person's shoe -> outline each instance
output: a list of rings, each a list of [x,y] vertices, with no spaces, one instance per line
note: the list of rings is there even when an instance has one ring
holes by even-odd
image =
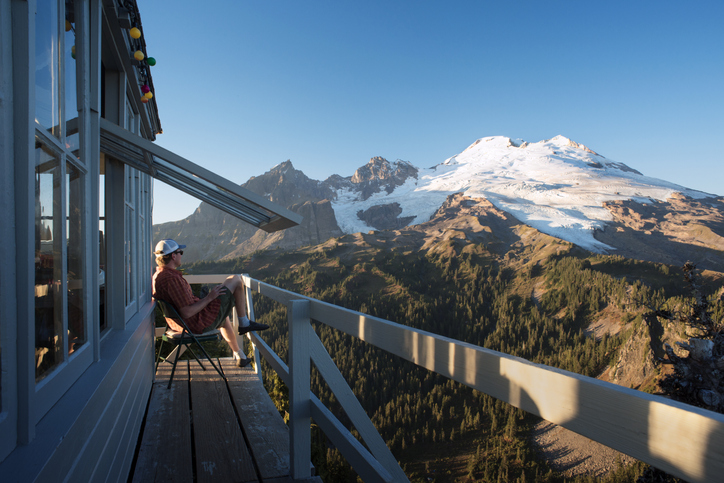
[[[240,368],[246,367],[248,365],[252,362],[252,358],[248,357],[244,359],[238,358],[240,359],[236,359],[236,366]]]
[[[250,321],[250,325],[245,327],[239,327],[238,332],[239,330],[239,335],[242,335],[248,332],[253,331],[267,330],[270,327],[266,324],[257,323],[253,321]]]

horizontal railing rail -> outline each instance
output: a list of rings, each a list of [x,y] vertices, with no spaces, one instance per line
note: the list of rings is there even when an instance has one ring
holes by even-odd
[[[384,450],[376,445],[382,441],[377,430],[370,436],[366,421],[371,423],[311,327],[310,320],[325,324],[420,366],[466,385],[691,482],[719,482],[724,471],[724,415],[530,361],[343,308],[273,286],[243,275],[247,288],[288,306],[290,369],[257,336],[251,336],[257,348],[290,388],[290,427],[292,435],[291,449],[294,454],[307,456],[309,449],[309,416],[313,418],[365,481],[400,481],[401,470],[384,443]],[[309,391],[309,360],[314,362],[367,445],[368,452]],[[301,460],[299,477],[305,476]],[[217,284],[224,276],[216,276]]]

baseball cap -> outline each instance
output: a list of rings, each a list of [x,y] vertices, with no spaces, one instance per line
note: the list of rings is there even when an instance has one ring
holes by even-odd
[[[175,241],[171,239],[165,239],[158,242],[155,248],[155,252],[154,253],[158,256],[164,256],[170,254],[179,249],[182,249],[186,247],[186,245],[180,245]]]

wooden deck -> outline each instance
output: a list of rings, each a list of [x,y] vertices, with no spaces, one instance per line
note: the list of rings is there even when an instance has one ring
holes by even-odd
[[[289,467],[289,431],[258,378],[249,367],[242,369],[236,368],[231,359],[221,359],[222,370],[227,378],[228,384],[206,362],[207,370],[203,371],[195,361],[179,361],[171,388],[167,389],[171,368],[170,364],[161,364],[153,387],[145,424],[132,478],[133,483],[150,482],[247,482],[286,483],[291,482]],[[307,481],[322,482],[316,477]]]

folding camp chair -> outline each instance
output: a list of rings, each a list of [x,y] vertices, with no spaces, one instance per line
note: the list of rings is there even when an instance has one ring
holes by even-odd
[[[223,374],[200,343],[201,341],[218,340],[220,333],[217,329],[201,334],[193,334],[176,310],[173,305],[163,300],[157,299],[158,305],[165,319],[170,318],[176,321],[183,329],[181,332],[172,331],[166,320],[166,330],[161,338],[161,343],[159,347],[156,363],[156,372],[161,361],[168,360],[160,355],[165,341],[177,347],[176,355],[173,359],[173,366],[168,385],[169,390],[175,373],[177,363],[181,354],[181,347],[185,347],[193,356],[203,370],[207,370],[192,349],[191,345],[195,344],[202,352],[205,357],[223,379],[225,379]]]

